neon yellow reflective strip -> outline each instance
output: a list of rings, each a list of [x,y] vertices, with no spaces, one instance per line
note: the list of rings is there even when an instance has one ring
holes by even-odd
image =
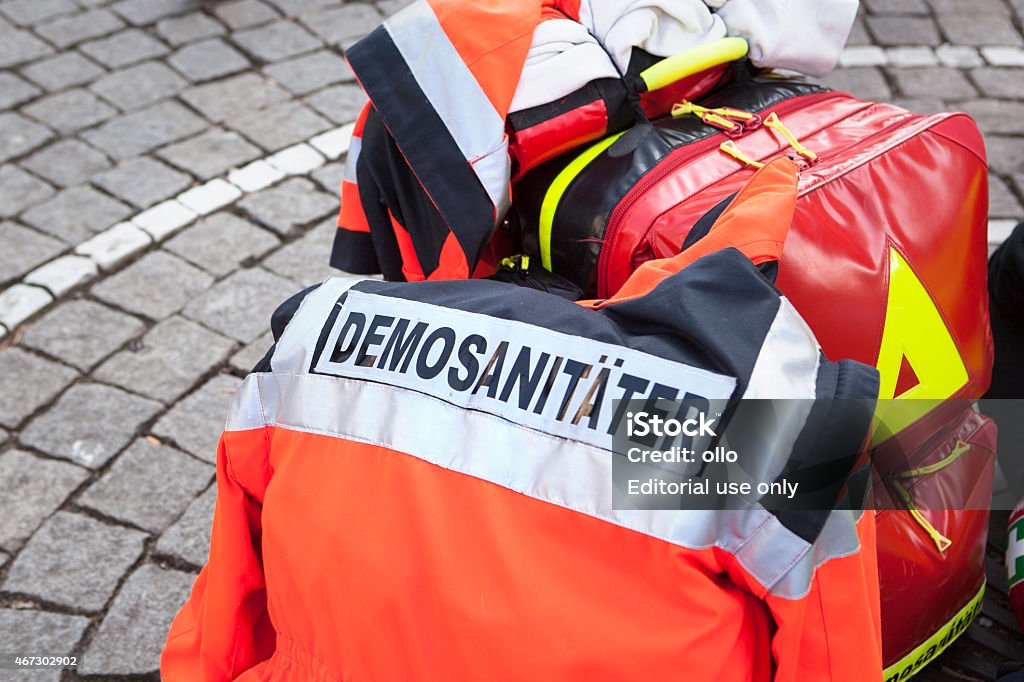
[[[577,157],[557,175],[545,194],[541,207],[539,219],[539,233],[538,237],[543,269],[552,271],[551,246],[552,231],[555,212],[564,193],[571,182],[589,163],[624,133],[618,133],[596,143],[587,149]]]
[[[746,55],[749,49],[746,40],[736,37],[728,37],[691,48],[657,63],[642,72],[640,76],[649,91],[657,90],[687,77],[701,72],[713,67],[740,59]]]
[[[977,595],[966,604],[948,623],[938,630],[927,640],[918,646],[899,661],[883,671],[883,679],[887,682],[895,682],[909,679],[940,654],[964,632],[980,611],[986,585],[983,583]]]
[[[969,379],[967,368],[947,327],[933,300],[911,267],[899,252],[889,247],[889,286],[885,320],[877,365],[881,379],[872,443],[877,444],[915,421],[959,390]],[[899,396],[895,395],[900,367],[904,355],[912,366],[920,383]]]

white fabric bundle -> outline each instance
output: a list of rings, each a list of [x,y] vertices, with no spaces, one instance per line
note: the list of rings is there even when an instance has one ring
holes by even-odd
[[[856,15],[859,0],[581,0],[579,23],[567,19],[544,21],[538,27],[510,110],[517,111],[553,101],[575,91],[594,79],[617,76],[626,71],[633,47],[637,46],[656,56],[668,57],[691,47],[727,36],[743,36],[750,45],[749,57],[756,66],[786,69],[814,76],[824,75],[835,67]]]

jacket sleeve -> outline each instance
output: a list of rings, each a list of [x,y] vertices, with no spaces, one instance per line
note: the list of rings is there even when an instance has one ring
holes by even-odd
[[[357,174],[357,169],[361,155],[364,128],[371,106],[368,102],[363,107],[354,125],[352,136],[346,158],[344,174],[340,188],[340,208],[337,224],[337,230],[331,256],[331,266],[347,272],[362,274],[375,274],[381,271],[371,234],[367,212],[363,205]]]
[[[275,638],[267,613],[264,576],[260,554],[261,532],[261,500],[267,482],[266,465],[266,436],[262,428],[246,431],[226,432],[222,435],[217,454],[217,498],[214,516],[209,559],[194,584],[190,597],[174,619],[161,658],[161,677],[167,682],[215,682],[233,680],[243,672],[258,665],[273,653]]]

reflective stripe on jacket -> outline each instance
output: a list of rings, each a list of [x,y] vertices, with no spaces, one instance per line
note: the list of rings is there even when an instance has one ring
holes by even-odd
[[[795,166],[783,158],[760,171],[690,255],[643,268],[621,298],[582,306],[530,288],[485,280],[407,283],[332,278],[291,306],[274,348],[240,387],[218,449],[218,493],[210,557],[172,628],[162,657],[161,676],[168,682],[238,680],[686,680],[714,682],[880,681],[881,663],[873,515],[847,509],[778,513],[759,506],[737,511],[616,510],[612,506],[610,439],[620,415],[615,399],[690,395],[734,404],[740,397],[875,400],[878,374],[862,364],[826,360],[806,325],[752,262],[778,259],[796,200]],[[789,425],[780,442],[813,441],[830,417],[813,408]]]

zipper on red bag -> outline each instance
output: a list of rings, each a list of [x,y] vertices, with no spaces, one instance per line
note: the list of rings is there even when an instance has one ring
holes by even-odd
[[[719,132],[686,148],[686,153],[675,157],[670,163],[662,163],[640,180],[623,198],[616,206],[609,217],[605,232],[604,241],[598,260],[598,297],[606,297],[610,294],[604,290],[609,254],[613,251],[620,221],[635,201],[649,189],[684,164],[708,152],[718,148],[724,140],[735,139],[738,135]],[[792,111],[833,98],[850,97],[845,93],[834,91],[827,91],[795,97],[757,113],[761,120],[769,113],[774,112],[780,117]],[[743,133],[762,127],[760,121],[757,126],[744,129]]]

